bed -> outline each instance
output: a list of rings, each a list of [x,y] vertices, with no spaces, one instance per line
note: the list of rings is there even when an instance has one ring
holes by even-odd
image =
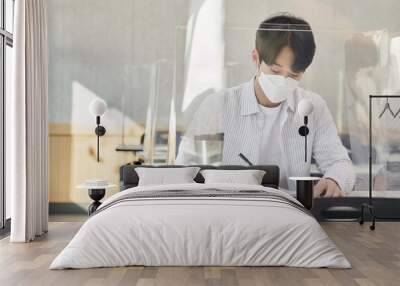
[[[278,189],[279,169],[275,166],[252,166],[252,168],[266,170],[261,185],[202,183],[201,175],[197,175],[194,183],[144,186],[137,186],[139,178],[135,172],[135,166],[128,166],[122,173],[122,191],[106,199],[98,209],[84,224],[72,240],[50,265],[50,269],[112,267],[138,265],[151,266],[277,266],[351,268],[350,264],[343,254],[330,239],[309,211],[290,195]],[[241,166],[222,166],[221,169],[249,169]],[[215,167],[201,166],[202,169]]]

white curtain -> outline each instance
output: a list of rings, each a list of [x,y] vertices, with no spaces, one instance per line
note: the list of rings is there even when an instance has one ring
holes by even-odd
[[[26,242],[30,241],[46,232],[48,228],[48,120],[47,116],[48,82],[48,68],[46,0],[16,0],[15,4],[14,33],[14,49],[13,91],[10,98],[6,117],[7,127],[6,164],[9,169],[7,173],[11,192],[11,231],[10,242]]]

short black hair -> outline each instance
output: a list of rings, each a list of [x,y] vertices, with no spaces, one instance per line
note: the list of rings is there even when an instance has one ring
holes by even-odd
[[[259,55],[260,61],[262,60],[269,65],[275,64],[276,59],[282,49],[286,46],[290,47],[294,54],[294,62],[291,68],[296,72],[302,72],[306,70],[313,60],[316,48],[314,36],[309,23],[302,19],[286,13],[268,18],[261,23],[256,33],[256,49]]]

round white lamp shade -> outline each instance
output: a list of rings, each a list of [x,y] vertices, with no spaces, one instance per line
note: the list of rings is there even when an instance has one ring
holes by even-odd
[[[92,115],[95,116],[101,116],[106,112],[107,108],[107,104],[104,100],[100,99],[96,99],[92,100],[89,106],[89,110]]]
[[[311,101],[312,100],[306,99],[302,99],[298,104],[298,113],[302,116],[308,116],[311,112],[312,114],[313,109],[313,105]]]

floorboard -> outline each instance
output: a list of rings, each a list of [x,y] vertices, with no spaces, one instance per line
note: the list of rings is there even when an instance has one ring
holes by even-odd
[[[52,271],[48,270],[49,265],[55,257],[66,245],[78,230],[83,222],[78,218],[75,222],[50,222],[48,234],[28,244],[20,243],[10,244],[8,238],[0,239],[0,285],[4,286],[29,285],[65,285],[69,286],[82,285],[109,285],[164,286],[197,285],[202,286],[219,285],[236,286],[287,285],[303,285],[307,286],[322,285],[368,285],[385,286],[400,285],[399,275],[400,271],[400,222],[378,222],[376,231],[372,232],[368,229],[368,224],[361,226],[353,222],[331,222],[321,224],[331,238],[345,254],[352,264],[353,268],[348,270],[338,269],[314,269],[279,267],[131,267],[76,270],[62,270]]]

